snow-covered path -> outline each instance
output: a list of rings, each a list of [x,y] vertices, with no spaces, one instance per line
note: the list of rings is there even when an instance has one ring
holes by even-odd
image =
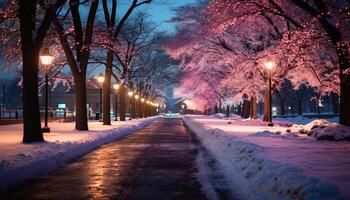
[[[0,126],[0,191],[6,190],[10,186],[16,184],[25,180],[30,179],[44,175],[49,172],[86,153],[87,153],[104,144],[136,131],[144,127],[154,121],[158,117],[152,117],[145,119],[140,119],[123,122],[113,122],[111,126],[104,126],[99,122],[95,121],[89,122],[89,131],[77,131],[74,129],[75,123],[64,123],[54,122],[50,123],[51,133],[46,133],[44,136],[46,142],[42,143],[22,144],[22,124],[6,125]]]
[[[194,128],[201,125],[204,129],[196,131],[199,133],[206,129],[219,129],[225,131],[216,135],[225,136],[224,141],[232,141],[232,145],[239,145],[254,144],[254,149],[259,149],[253,152],[253,156],[258,159],[261,158],[281,165],[288,166],[301,170],[302,175],[306,177],[314,177],[322,181],[335,185],[339,188],[342,195],[350,199],[350,158],[348,155],[350,151],[350,142],[346,141],[337,142],[331,141],[318,141],[305,135],[305,137],[301,136],[297,137],[288,137],[277,135],[263,134],[262,131],[267,130],[274,132],[279,131],[284,132],[288,127],[267,127],[264,122],[252,120],[233,120],[221,119],[205,116],[186,116],[184,121],[195,122]],[[218,148],[225,148],[219,141],[213,141]]]

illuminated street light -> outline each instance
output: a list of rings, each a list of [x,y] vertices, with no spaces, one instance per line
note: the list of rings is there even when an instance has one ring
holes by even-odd
[[[265,67],[269,70],[273,70],[275,67],[275,63],[271,61],[269,61],[265,63]]]
[[[50,67],[54,58],[54,56],[50,54],[50,52],[48,48],[44,48],[40,56],[40,60],[42,64],[46,67]]]
[[[100,74],[96,76],[96,78],[98,82],[98,83],[102,84],[104,82],[105,78],[103,74],[102,73],[98,73]]]
[[[142,104],[145,100],[144,98],[141,98],[141,99]]]
[[[133,92],[131,91],[129,91],[128,94],[129,97],[132,97],[133,96]]]
[[[270,108],[269,117],[269,121],[268,126],[273,126],[272,119],[272,71],[273,71],[275,67],[275,63],[271,61],[269,61],[265,63],[265,67],[268,71],[269,81],[269,110]]]
[[[114,84],[113,87],[115,91],[118,91],[120,87],[120,85],[118,84]]]
[[[48,126],[48,72],[54,58],[54,56],[50,54],[50,52],[48,48],[44,48],[40,56],[40,60],[43,65],[45,69],[45,124],[42,130],[43,133],[47,133],[50,132],[50,128]]]

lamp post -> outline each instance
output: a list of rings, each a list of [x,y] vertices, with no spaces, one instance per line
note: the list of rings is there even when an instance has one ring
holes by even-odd
[[[102,109],[103,111],[102,106],[102,93],[103,83],[105,79],[104,75],[101,73],[100,72],[98,76],[96,76],[96,78],[100,86],[99,91],[100,102],[99,103],[99,120],[101,123],[102,119]]]
[[[49,68],[50,68],[54,57],[50,53],[49,49],[48,48],[44,48],[43,51],[40,56],[41,63],[42,63],[45,69],[45,124],[41,131],[44,133],[48,133],[50,132],[50,128],[48,126],[48,74]]]
[[[272,119],[272,72],[275,67],[275,63],[271,61],[265,63],[265,66],[268,71],[269,81],[269,121],[268,126],[273,126]]]
[[[118,109],[118,92],[120,85],[118,84],[114,84],[113,87],[115,91],[116,95],[115,96],[115,120],[113,121],[118,121],[117,116],[118,118],[118,113],[117,115]]]
[[[148,100],[146,101],[145,110],[145,114],[146,118],[150,116],[149,113],[149,107],[150,101]]]
[[[140,117],[143,118],[144,116],[144,105],[145,99],[143,98],[141,98],[140,109],[139,107],[140,111],[139,109],[140,113]]]
[[[132,97],[134,93],[131,91],[128,92],[129,100],[129,120],[132,120],[132,111],[131,113],[132,107]]]
[[[135,117],[137,114],[137,118],[140,118],[140,112],[139,97],[140,97],[137,93],[135,96],[135,109],[134,107],[135,111]]]

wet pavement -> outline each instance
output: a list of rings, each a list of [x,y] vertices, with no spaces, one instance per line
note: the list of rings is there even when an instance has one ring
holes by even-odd
[[[103,146],[61,169],[51,173],[45,177],[17,186],[6,193],[0,195],[0,199],[85,199],[156,200],[201,200],[206,198],[201,190],[201,186],[198,182],[197,175],[198,171],[196,163],[197,155],[199,151],[198,146],[186,129],[180,119],[171,119],[161,118],[145,128],[133,134],[109,144]]]

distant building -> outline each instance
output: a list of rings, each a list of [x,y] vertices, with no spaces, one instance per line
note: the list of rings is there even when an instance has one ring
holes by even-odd
[[[65,112],[70,114],[75,115],[75,108],[76,110],[75,101],[75,91],[74,87],[69,88],[60,84],[53,90],[49,92],[49,108],[56,112],[61,112],[61,113]],[[100,89],[91,83],[90,85],[87,85],[87,102],[88,116],[93,117],[100,112]],[[115,100],[116,95],[112,89],[111,94],[111,115],[114,116],[115,106],[116,103]],[[40,97],[40,108],[44,108],[45,97],[44,95],[44,90],[43,88]],[[119,114],[119,106],[120,98],[118,95],[118,116]],[[126,111],[128,110],[126,107]],[[126,101],[127,104],[127,98]]]

